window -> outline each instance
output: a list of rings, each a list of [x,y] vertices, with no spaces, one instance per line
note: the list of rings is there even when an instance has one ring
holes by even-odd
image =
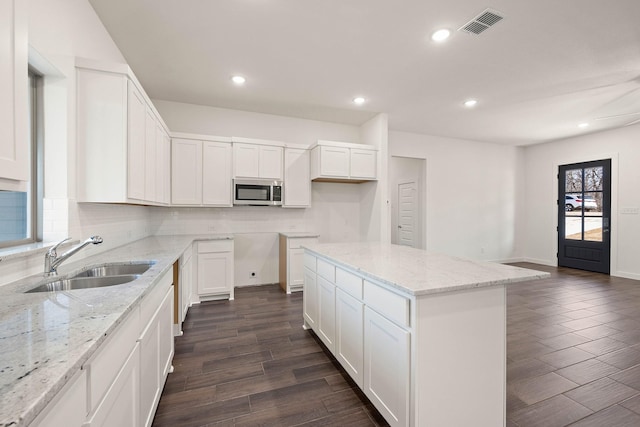
[[[43,148],[41,95],[42,91],[42,77],[34,72],[29,71],[29,135],[31,147],[30,154],[30,164],[31,170],[30,179],[21,189],[10,191],[4,190],[0,192],[0,247],[6,247],[29,243],[42,240],[42,208],[43,186]]]

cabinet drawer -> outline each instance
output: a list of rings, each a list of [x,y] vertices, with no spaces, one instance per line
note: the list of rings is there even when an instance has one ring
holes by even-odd
[[[93,410],[103,397],[127,359],[133,348],[140,332],[140,315],[139,306],[136,306],[133,310],[121,324],[112,334],[100,347],[95,355],[82,368],[87,370],[89,387],[89,411]]]
[[[233,249],[233,241],[229,240],[216,240],[212,241],[204,241],[198,242],[198,253],[206,253],[227,252],[231,252]]]
[[[335,283],[335,266],[321,259],[317,259],[317,273],[321,276],[328,280],[332,283]]]
[[[340,268],[336,268],[336,285],[342,289],[346,292],[357,298],[361,300],[363,297],[363,279],[355,274],[351,273]]]
[[[154,314],[159,308],[168,289],[171,287],[173,279],[172,270],[171,270],[166,273],[154,287],[147,296],[144,297],[140,305],[140,322],[141,328],[144,328],[149,322]]]
[[[313,272],[316,272],[316,257],[305,252],[304,257],[304,266]]]
[[[409,309],[409,299],[397,294],[371,282],[364,280],[364,300],[365,304],[390,320],[405,328],[410,326]]]
[[[289,249],[296,249],[300,248],[305,245],[314,244],[312,243],[317,243],[317,238],[288,238],[288,245]]]

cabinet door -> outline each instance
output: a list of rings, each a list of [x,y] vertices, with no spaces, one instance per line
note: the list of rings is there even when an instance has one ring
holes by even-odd
[[[139,424],[139,401],[139,355],[140,353],[139,344],[136,344],[104,398],[92,414],[84,425],[84,427],[108,427],[135,426]]]
[[[358,385],[362,390],[364,382],[363,370],[364,362],[364,304],[360,301],[340,289],[336,289],[336,348],[335,355],[337,359]]]
[[[352,147],[350,157],[350,177],[355,178],[376,179],[376,171],[377,155],[376,151],[369,150],[353,149]]]
[[[163,187],[162,203],[169,204],[171,200],[171,141],[169,135],[162,129],[162,143],[163,161],[161,167],[161,173],[162,177]]]
[[[198,272],[197,276],[198,286],[198,294],[202,296],[220,294],[226,294],[230,293],[232,287],[233,269],[233,254],[229,252],[216,252],[212,253],[198,253]]]
[[[294,249],[289,249],[289,260],[288,264],[289,274],[289,278],[288,283],[290,288],[298,288],[304,285],[304,248],[296,248]]]
[[[173,204],[186,205],[200,205],[202,202],[202,142],[193,140],[181,139],[172,139],[172,171],[171,171],[172,183],[171,195]]]
[[[336,286],[332,283],[318,275],[317,280],[318,312],[318,326],[316,331],[318,335],[327,347],[332,353],[335,353],[335,300]]]
[[[283,148],[274,146],[260,146],[259,151],[259,171],[258,178],[283,180]]]
[[[350,163],[350,155],[349,148],[325,146],[322,146],[320,153],[320,175],[323,176],[348,178],[350,173],[349,171]]]
[[[62,389],[29,426],[30,427],[78,427],[82,426],[87,416],[87,375],[85,370],[81,370]]]
[[[163,204],[168,203],[167,198],[169,191],[168,186],[169,168],[167,167],[168,163],[168,157],[170,157],[170,142],[167,146],[169,139],[160,123],[156,120],[156,130],[155,134],[156,138],[156,159],[154,167],[155,171],[155,202]]]
[[[147,326],[142,335],[139,343],[140,349],[140,420],[138,425],[146,427],[150,425],[153,419],[154,402],[160,397],[160,374],[159,328],[158,313],[156,313]]]
[[[226,143],[209,141],[203,141],[203,179],[202,188],[204,205],[227,206],[232,206],[231,159],[232,149],[230,144]]]
[[[190,304],[192,291],[193,281],[193,263],[191,257],[190,256],[186,262],[183,265],[180,271],[181,307],[181,317],[180,321],[183,322],[184,321]]]
[[[0,60],[0,126],[0,178],[25,181],[29,179],[29,150],[30,144],[28,132],[28,72],[27,3],[23,0],[7,0],[0,3]]]
[[[145,172],[145,185],[144,200],[152,202],[157,201],[156,196],[156,185],[157,149],[156,126],[156,122],[155,117],[151,109],[147,105],[145,115],[145,160],[144,164]]]
[[[171,368],[174,354],[173,314],[174,300],[174,288],[172,286],[167,293],[159,311],[159,346],[160,374],[159,393],[161,393],[167,376]],[[159,402],[156,401],[154,407]]]
[[[303,316],[307,326],[316,331],[318,315],[317,286],[316,273],[305,267],[304,270],[304,280],[303,303]]]
[[[366,395],[389,423],[390,425],[399,427],[408,425],[410,371],[410,333],[403,329],[369,308],[365,306],[364,385],[364,390]]]
[[[284,156],[284,200],[283,207],[306,207],[310,206],[311,200],[310,168],[309,157],[309,151],[302,149],[285,149]]]
[[[255,178],[259,177],[259,159],[260,155],[259,150],[259,146],[254,144],[234,143],[233,148],[234,177]]]
[[[145,196],[146,175],[145,171],[146,161],[146,135],[147,131],[146,124],[147,109],[145,101],[142,95],[130,80],[128,82],[128,106],[127,114],[128,122],[127,129],[128,157],[127,161],[128,171],[127,183],[128,193],[128,198],[140,200],[144,200]]]

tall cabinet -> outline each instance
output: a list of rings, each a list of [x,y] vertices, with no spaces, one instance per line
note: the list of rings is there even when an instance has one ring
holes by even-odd
[[[7,0],[0,3],[0,63],[0,127],[0,178],[22,181],[29,180],[29,148],[30,144],[28,133],[28,68],[27,3],[22,0]]]
[[[167,205],[169,201],[170,160],[169,131],[129,67],[123,64],[107,64],[76,58],[77,82],[78,202],[125,203],[155,205]]]

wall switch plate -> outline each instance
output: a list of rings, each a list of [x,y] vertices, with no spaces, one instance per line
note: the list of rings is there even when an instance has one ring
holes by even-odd
[[[622,214],[631,215],[638,215],[640,212],[640,208],[636,207],[625,207],[620,209],[620,213]]]

